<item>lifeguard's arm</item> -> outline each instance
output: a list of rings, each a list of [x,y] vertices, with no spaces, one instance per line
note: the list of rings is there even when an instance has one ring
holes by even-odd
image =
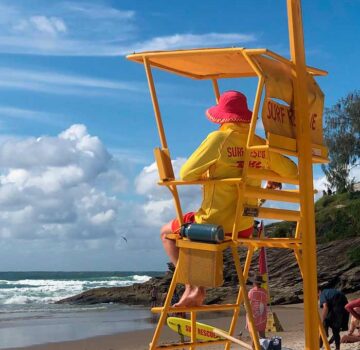
[[[220,152],[222,145],[226,138],[225,134],[221,132],[215,131],[207,136],[207,137],[189,158],[182,167],[180,171],[180,179],[187,181],[192,181],[201,179],[202,175],[209,169],[211,165],[215,164],[220,156]]]
[[[354,309],[356,308],[360,308],[360,299],[356,299],[348,303],[345,307],[346,310],[358,320],[360,320],[360,314]]]
[[[290,178],[294,178],[296,177],[298,173],[298,169],[296,164],[291,160],[287,157],[280,154],[269,151],[269,166],[270,170],[271,170],[282,176]]]

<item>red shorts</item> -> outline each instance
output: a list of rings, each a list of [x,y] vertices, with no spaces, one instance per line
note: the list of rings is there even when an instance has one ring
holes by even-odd
[[[195,212],[189,212],[183,215],[183,223],[194,223],[195,221]],[[252,235],[253,231],[253,227],[249,228],[238,232],[238,238],[248,238]],[[171,223],[171,228],[173,233],[179,233],[180,225],[178,220],[174,219]],[[233,234],[231,233],[225,233],[225,236],[230,236]]]

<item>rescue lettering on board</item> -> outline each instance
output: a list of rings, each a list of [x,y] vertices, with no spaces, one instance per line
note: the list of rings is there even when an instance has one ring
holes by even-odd
[[[219,337],[212,331],[201,328],[197,328],[197,334],[200,335],[210,338],[218,339],[217,338]],[[191,332],[191,326],[187,325],[185,327],[186,332],[192,333]]]
[[[277,102],[270,98],[266,98],[264,105],[263,112],[263,121],[264,127],[266,131],[274,134],[283,136],[291,138],[296,138],[296,125],[294,109],[291,107]],[[322,144],[322,125],[321,114],[319,119],[319,114],[316,109],[310,110],[310,128],[312,132],[312,142]]]

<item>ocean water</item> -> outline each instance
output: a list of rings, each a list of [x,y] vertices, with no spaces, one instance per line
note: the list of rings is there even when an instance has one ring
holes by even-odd
[[[79,306],[75,305],[53,304],[59,300],[93,288],[103,287],[126,286],[147,281],[153,276],[161,275],[161,272],[130,272],[0,272],[0,349],[19,347],[52,342],[80,339],[95,336],[148,328],[152,327],[150,313],[148,308],[114,304],[83,305]]]

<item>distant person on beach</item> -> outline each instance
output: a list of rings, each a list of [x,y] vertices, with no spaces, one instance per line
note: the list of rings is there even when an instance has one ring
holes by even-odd
[[[238,178],[242,176],[242,170],[244,166],[245,153],[252,113],[248,108],[246,96],[237,91],[227,91],[220,96],[218,104],[208,109],[205,113],[209,120],[220,125],[219,129],[210,133],[207,137],[181,168],[180,176],[181,180],[190,181],[213,179]],[[231,236],[235,219],[238,194],[235,184],[216,184],[211,183],[203,185],[203,200],[200,209],[196,212],[187,212],[183,218],[183,223],[213,224],[222,226],[226,235]],[[297,177],[297,165],[288,158],[277,153],[260,150],[250,152],[248,166],[254,170],[259,169],[269,169],[282,176],[292,178]],[[164,248],[172,263],[177,264],[179,251],[174,241],[166,238],[169,233],[179,233],[180,225],[176,218],[163,226],[161,230],[161,237]],[[185,290],[179,302],[174,305],[178,307],[195,306],[202,305],[205,295],[205,287],[186,285]],[[238,238],[249,238],[253,231],[253,217],[240,216],[237,218]],[[247,185],[261,188],[261,181],[256,179],[248,179]],[[265,144],[265,140],[255,135],[254,144]],[[247,199],[247,205],[258,205],[258,199]],[[268,187],[277,188],[277,183],[268,182]],[[188,131],[191,133],[191,126]]]
[[[156,286],[153,286],[150,292],[150,295],[151,307],[153,307],[157,306],[158,296],[158,291]]]
[[[330,327],[332,331],[333,337],[335,342],[336,350],[340,350],[340,331],[344,331],[348,330],[349,314],[346,310],[345,306],[348,302],[347,298],[342,292],[335,289],[319,289],[319,294],[320,308],[322,308],[321,318],[325,329],[326,335],[329,336],[328,331]],[[320,337],[320,346],[322,346],[322,340]]]
[[[357,318],[352,315],[351,316],[349,332],[349,333],[341,338],[341,343],[351,343],[360,342],[360,319]],[[356,314],[360,315],[360,307],[354,307],[353,310]]]
[[[256,275],[253,280],[253,287],[248,293],[249,301],[250,301],[254,322],[255,327],[259,334],[259,338],[265,338],[265,333],[267,321],[267,311],[268,295],[265,289],[261,287],[264,282],[260,275]],[[249,322],[247,317],[247,327],[249,330]]]

